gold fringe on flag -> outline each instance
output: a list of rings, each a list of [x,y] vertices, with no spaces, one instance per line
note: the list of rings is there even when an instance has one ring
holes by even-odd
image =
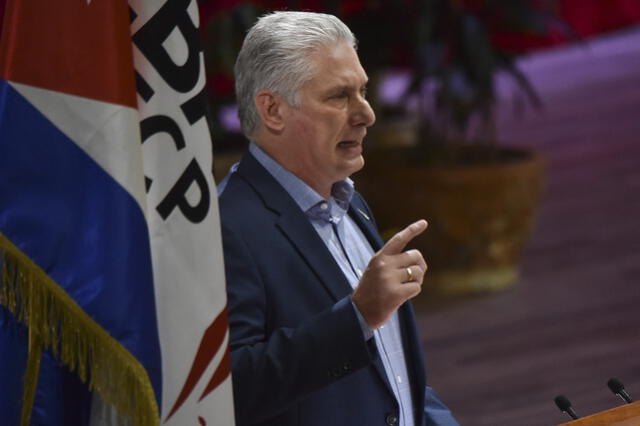
[[[74,300],[50,277],[4,235],[0,232],[0,304],[6,307],[16,318],[27,326],[29,331],[29,344],[27,366],[24,382],[22,417],[22,426],[29,424],[37,383],[41,353],[43,349],[49,349],[60,362],[76,373],[83,382],[88,382],[89,390],[96,390],[105,402],[114,406],[120,416],[131,419],[132,424],[142,426],[159,426],[159,412],[153,389],[145,369],[133,355],[80,308]]]

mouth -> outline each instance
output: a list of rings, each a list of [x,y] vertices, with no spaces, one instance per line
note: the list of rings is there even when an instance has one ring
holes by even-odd
[[[338,148],[347,149],[355,148],[361,146],[361,142],[354,140],[348,140],[346,141],[342,141],[337,144]]]

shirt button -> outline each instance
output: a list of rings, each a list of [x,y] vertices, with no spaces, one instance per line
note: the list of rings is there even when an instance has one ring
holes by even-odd
[[[387,425],[392,426],[396,425],[398,422],[398,417],[394,414],[388,414],[385,419],[385,421]]]
[[[324,202],[320,204],[320,208],[323,210],[327,210],[328,208],[328,204],[325,202]]]

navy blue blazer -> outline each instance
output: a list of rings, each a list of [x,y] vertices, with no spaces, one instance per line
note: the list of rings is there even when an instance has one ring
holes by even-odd
[[[289,426],[353,426],[392,425],[397,423],[399,408],[388,382],[373,339],[366,342],[350,299],[352,288],[306,216],[291,197],[251,154],[246,153],[236,171],[229,179],[219,201],[220,207],[228,298],[228,311],[236,425]],[[404,347],[412,388],[417,425],[457,425],[450,412],[427,385],[422,352],[411,304],[406,302],[399,310]],[[361,196],[355,193],[348,212],[376,251],[383,246],[371,213]]]

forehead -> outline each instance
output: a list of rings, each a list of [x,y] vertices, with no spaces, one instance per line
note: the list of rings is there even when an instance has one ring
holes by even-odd
[[[350,85],[359,86],[367,83],[368,78],[360,63],[357,53],[353,47],[346,43],[339,43],[339,44],[328,46],[323,46],[315,50],[311,54],[311,59],[314,63],[314,76],[304,85],[309,87],[320,86],[325,87],[337,85],[338,86]]]

